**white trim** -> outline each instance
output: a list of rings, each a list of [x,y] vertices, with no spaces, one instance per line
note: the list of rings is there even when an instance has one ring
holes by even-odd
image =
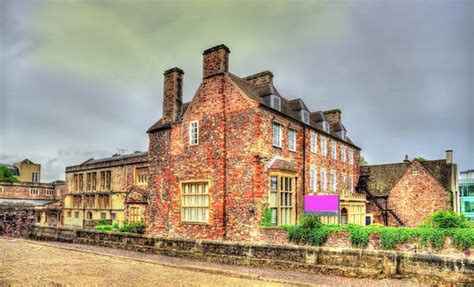
[[[274,122],[272,122],[272,142],[274,147],[282,148],[282,135],[283,127],[280,123]],[[275,138],[275,127],[277,127],[278,125],[278,139]]]
[[[296,150],[297,142],[296,144],[297,138],[297,134],[296,130],[290,129],[288,129],[288,147],[289,151],[291,151],[295,152]]]
[[[311,153],[316,153],[317,151],[317,134],[315,132],[311,131],[310,134],[310,147]]]
[[[189,124],[189,144],[192,145],[198,145],[199,143],[199,121],[195,120],[196,121],[191,121]],[[195,129],[195,137],[194,139],[194,134],[193,129]],[[196,124],[195,128],[194,126],[193,128],[193,124]]]

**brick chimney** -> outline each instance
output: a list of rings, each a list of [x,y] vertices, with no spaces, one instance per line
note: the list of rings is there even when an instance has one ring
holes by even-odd
[[[230,51],[228,47],[222,44],[208,49],[203,52],[203,78],[205,79],[218,74],[222,74],[228,72],[228,68],[229,58]]]
[[[169,69],[164,72],[164,80],[163,103],[163,109],[162,124],[168,124],[174,122],[179,114],[181,113],[182,105],[182,96],[183,74],[184,74],[183,70],[177,67]]]
[[[452,164],[453,162],[453,151],[451,150],[446,150],[446,164]]]
[[[264,71],[259,73],[245,77],[244,80],[251,84],[255,85],[256,86],[263,86],[272,83],[273,79],[274,76],[272,72],[268,71]]]
[[[329,124],[334,125],[332,124],[337,124],[341,122],[341,116],[342,112],[338,109],[332,109],[334,110],[329,110],[324,112],[325,115],[329,123]]]

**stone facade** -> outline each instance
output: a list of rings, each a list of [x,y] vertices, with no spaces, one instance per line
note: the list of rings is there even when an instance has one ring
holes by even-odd
[[[12,182],[14,183],[2,182],[0,184],[0,199],[26,199],[55,200],[59,200],[65,192],[65,187],[64,182],[59,181],[51,183],[43,183],[21,182]]]
[[[71,166],[66,168],[66,180],[69,192],[65,195],[63,213],[64,211],[64,225],[74,227],[88,227],[92,228],[102,220],[114,223],[118,223],[132,219],[127,212],[126,198],[131,193],[137,189],[147,189],[148,181],[148,153],[138,152],[137,153],[126,155],[117,155],[109,158],[101,159],[91,159],[77,166]],[[140,221],[145,221],[144,215],[146,208],[141,208],[135,217],[135,209],[133,209],[133,220]]]
[[[28,238],[30,233],[31,229],[35,222],[35,210],[31,207],[16,207],[9,205],[0,205],[0,236],[19,237]]]
[[[149,138],[150,205],[148,211],[147,232],[167,236],[200,239],[221,239],[243,241],[260,239],[261,215],[265,208],[273,207],[269,199],[270,180],[274,177],[283,180],[289,180],[285,187],[292,190],[287,194],[279,193],[290,207],[275,207],[275,219],[277,224],[295,224],[303,211],[305,194],[330,192],[328,183],[325,190],[321,188],[321,169],[327,170],[327,183],[331,172],[337,173],[336,193],[346,192],[350,202],[352,193],[349,189],[349,177],[356,183],[359,176],[359,149],[347,137],[337,135],[344,128],[340,122],[330,122],[333,132],[325,131],[320,127],[324,114],[308,112],[311,119],[306,125],[299,116],[300,111],[294,103],[283,98],[273,86],[273,74],[265,72],[242,79],[228,72],[230,50],[221,45],[204,51],[203,68],[203,80],[191,102],[180,105],[182,92],[176,88],[181,86],[182,69],[175,68],[165,72],[163,117],[148,130]],[[188,185],[192,196],[193,188],[207,190],[208,197],[195,198],[207,201],[207,206],[186,208],[185,201]],[[269,89],[281,99],[281,111],[271,108],[266,101],[271,95],[264,91]],[[365,217],[365,197],[358,203],[362,211],[356,223],[362,224]],[[273,127],[276,123],[280,128],[280,145],[275,147]],[[314,190],[310,190],[310,167],[317,169]],[[322,139],[327,141],[327,155],[321,155]],[[331,149],[333,141],[338,155],[331,159]],[[316,136],[316,150],[311,149],[312,133]],[[297,134],[290,149],[290,133]],[[175,107],[181,107],[180,113],[175,113]],[[280,191],[284,184],[277,180]],[[198,218],[196,222],[186,216]],[[306,107],[299,99],[299,106]],[[341,182],[345,174],[345,183]],[[193,213],[202,213],[202,217]]]

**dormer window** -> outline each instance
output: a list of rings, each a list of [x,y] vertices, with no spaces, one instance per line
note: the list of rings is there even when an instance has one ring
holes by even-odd
[[[310,120],[309,119],[309,112],[305,110],[301,110],[300,113],[301,118],[302,122],[307,123],[305,124],[309,124]]]
[[[344,140],[346,140],[347,134],[348,133],[344,130],[342,130],[341,133],[341,138]]]
[[[278,96],[272,95],[270,96],[271,102],[271,107],[276,110],[281,111],[281,100]]]
[[[329,123],[327,121],[324,121],[322,122],[323,130],[328,133],[330,132],[329,126]]]

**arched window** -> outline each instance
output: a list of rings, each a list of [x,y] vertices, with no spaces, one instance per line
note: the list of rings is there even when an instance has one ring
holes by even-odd
[[[348,212],[346,208],[342,208],[341,211],[341,224],[347,224],[348,218]]]
[[[87,219],[91,220],[92,218],[92,213],[90,210],[87,214]]]

